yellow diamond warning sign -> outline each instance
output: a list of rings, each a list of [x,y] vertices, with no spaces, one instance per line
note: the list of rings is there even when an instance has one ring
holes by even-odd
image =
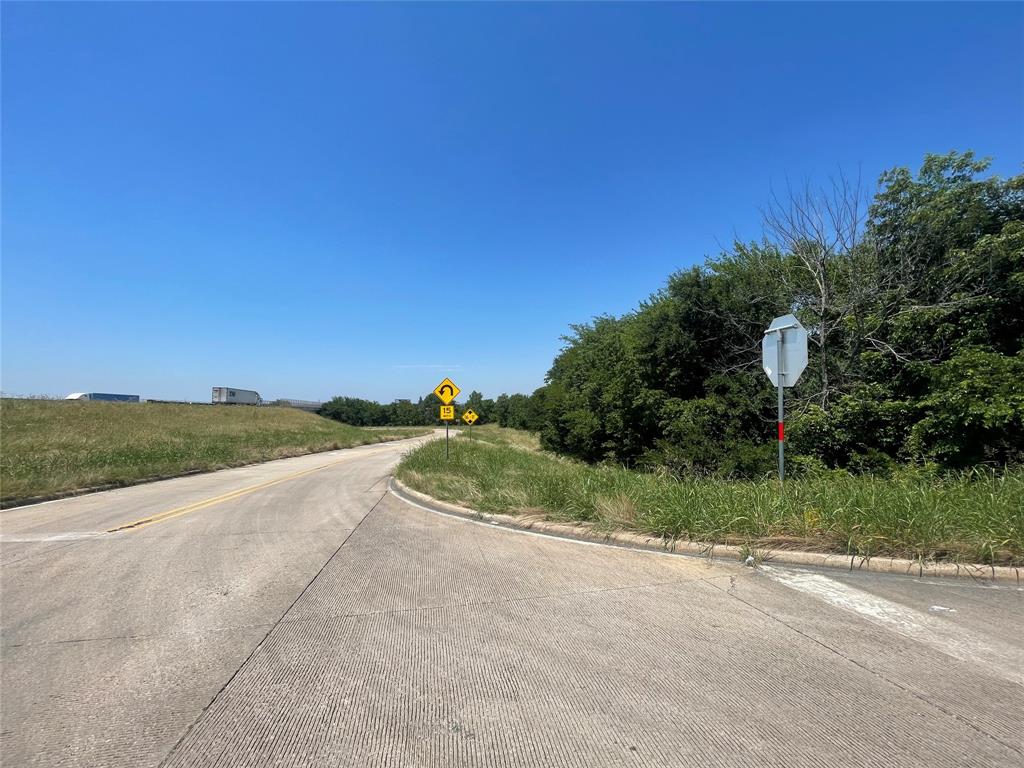
[[[449,378],[445,378],[434,390],[434,394],[447,406],[454,400],[461,390]]]
[[[478,415],[471,409],[467,409],[462,415],[462,420],[466,423],[470,425],[474,424],[478,419]]]

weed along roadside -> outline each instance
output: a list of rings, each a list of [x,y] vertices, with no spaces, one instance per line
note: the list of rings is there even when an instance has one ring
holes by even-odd
[[[439,440],[410,451],[394,473],[405,486],[431,497],[487,513],[541,517],[549,521],[585,524],[598,534],[622,530],[656,537],[664,541],[738,546],[758,559],[789,549],[860,558],[904,558],[921,563],[975,564],[1019,567],[1024,565],[1024,472],[972,473],[939,478],[910,472],[886,478],[835,473],[786,479],[786,493],[780,498],[778,478],[744,481],[685,479],[606,466],[591,466],[540,451],[516,431],[484,426],[475,441],[453,439],[448,459]]]

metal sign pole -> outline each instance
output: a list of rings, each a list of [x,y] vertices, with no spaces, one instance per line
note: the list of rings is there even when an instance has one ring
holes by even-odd
[[[779,329],[777,333],[778,396],[777,426],[778,430],[778,468],[780,483],[784,481],[784,385],[783,358],[783,330]]]
[[[446,419],[445,423],[446,431],[446,461],[449,457],[449,423]]]
[[[772,320],[762,340],[762,368],[778,389],[778,410],[777,414],[778,444],[778,471],[781,486],[785,478],[784,449],[785,436],[784,427],[784,388],[795,386],[807,365],[807,332],[794,314],[788,314]],[[790,333],[788,345],[784,343],[786,330]],[[771,344],[774,337],[776,348],[772,356]]]

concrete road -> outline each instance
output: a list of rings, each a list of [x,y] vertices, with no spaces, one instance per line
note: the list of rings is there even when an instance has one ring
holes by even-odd
[[[610,548],[507,531],[418,509],[386,492],[386,478],[409,441],[274,462],[72,499],[0,513],[2,667],[0,759],[4,766],[833,766],[1022,766],[1021,710],[1024,703],[1024,591],[1014,587],[770,567],[760,572],[727,563]]]

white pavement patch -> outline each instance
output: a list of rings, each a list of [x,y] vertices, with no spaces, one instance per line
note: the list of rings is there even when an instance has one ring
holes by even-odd
[[[39,534],[0,534],[0,544],[8,543],[46,542],[68,541],[95,538],[107,536],[104,532],[63,532],[59,533]]]
[[[1024,652],[1005,644],[984,640],[965,629],[935,616],[923,613],[848,585],[820,574],[804,571],[765,566],[761,569],[772,579],[788,587],[820,599],[834,606],[863,616],[873,623],[923,644],[959,660],[984,666],[992,673],[1005,680],[1024,686]]]

